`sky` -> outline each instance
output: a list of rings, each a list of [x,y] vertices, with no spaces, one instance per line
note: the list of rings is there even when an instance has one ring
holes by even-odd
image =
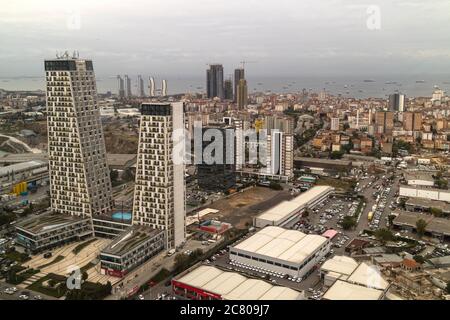
[[[223,63],[228,74],[244,60],[249,61],[246,67],[253,75],[268,76],[331,75],[450,74],[450,0],[367,0],[221,0],[47,0],[3,0],[0,9],[0,77],[43,76],[43,59],[55,57],[56,52],[79,50],[80,57],[93,59],[97,75],[134,74],[161,74],[180,77],[203,76],[208,63]]]

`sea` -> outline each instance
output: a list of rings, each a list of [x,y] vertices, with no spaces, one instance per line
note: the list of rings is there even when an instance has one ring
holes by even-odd
[[[292,76],[285,77],[271,76],[247,76],[249,93],[261,92],[266,93],[298,93],[304,89],[311,92],[318,92],[324,90],[330,94],[360,99],[373,98],[386,98],[390,94],[399,92],[409,97],[430,97],[435,89],[439,88],[450,93],[450,74],[441,74],[439,75],[419,75],[375,76]],[[168,82],[168,94],[193,93],[202,93],[206,91],[205,77],[173,77],[168,76],[164,77]],[[0,77],[0,88],[11,91],[20,90],[44,90],[44,77]],[[117,93],[117,81],[115,75],[97,75],[97,88],[99,93]],[[132,78],[133,92],[137,92],[137,75],[128,75]],[[161,87],[161,79],[156,78],[157,90]],[[143,75],[144,80],[149,78]],[[145,86],[149,85],[147,80]]]

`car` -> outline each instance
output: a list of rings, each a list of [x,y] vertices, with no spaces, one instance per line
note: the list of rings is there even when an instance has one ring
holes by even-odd
[[[29,298],[29,296],[27,295],[23,295],[23,294],[18,297],[23,300],[28,300]]]
[[[138,296],[139,300],[145,300],[145,298],[142,294]]]

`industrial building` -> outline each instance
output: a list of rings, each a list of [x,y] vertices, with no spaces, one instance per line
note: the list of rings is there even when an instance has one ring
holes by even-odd
[[[434,178],[433,178],[432,174],[424,172],[404,172],[404,177],[408,185],[419,186],[433,187],[435,184]]]
[[[34,160],[30,161],[8,165],[10,166],[0,167],[0,194],[5,193],[11,192],[13,185],[22,182],[31,182],[39,180],[44,180],[48,179],[48,162],[41,160]]]
[[[183,299],[198,300],[304,300],[304,294],[292,289],[280,286],[276,286],[260,279],[253,279],[235,272],[230,272],[224,271],[215,267],[202,265],[192,270],[188,270],[172,280],[172,288],[175,295]]]
[[[393,222],[394,228],[406,230],[415,232],[417,227],[416,225],[419,220],[424,220],[427,224],[425,230],[425,234],[431,236],[439,238],[448,239],[450,238],[450,219],[442,218],[438,218],[431,215],[414,212],[402,211],[396,211],[391,214],[396,216]]]
[[[417,198],[423,198],[431,200],[436,200],[441,201],[450,202],[450,191],[448,190],[434,188],[428,187],[416,186],[412,186],[400,185],[399,195],[402,197]]]
[[[282,226],[298,216],[301,213],[308,209],[312,209],[323,201],[334,192],[334,188],[329,186],[316,186],[294,198],[293,200],[285,201],[254,218],[254,226],[258,228],[263,228],[267,226]]]
[[[335,256],[325,262],[320,269],[320,275],[324,282],[324,285],[329,288],[323,297],[324,300],[380,300],[384,298],[389,289],[390,285],[382,276],[376,267],[363,262],[359,263],[352,258],[344,256]]]
[[[299,231],[293,230],[288,230],[278,227],[266,227],[249,238],[230,248],[230,260],[245,265],[298,278],[305,276],[322,258],[328,254],[331,248],[331,243],[327,238],[317,235],[307,235]]]
[[[93,236],[94,235],[91,221],[89,217],[80,217],[57,214],[55,215],[46,215],[30,220],[22,222],[16,225],[16,243],[24,247],[33,253],[36,253],[56,247],[75,241],[79,241]]]
[[[100,253],[101,270],[102,274],[118,277],[123,277],[131,271],[157,254],[164,250],[165,242],[165,233],[161,230],[153,229],[142,226],[133,226],[116,238],[104,249]]]

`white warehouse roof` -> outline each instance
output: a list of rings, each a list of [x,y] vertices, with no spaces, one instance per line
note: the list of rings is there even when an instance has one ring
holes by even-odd
[[[292,200],[290,201],[297,203],[301,205],[307,205],[311,202],[324,195],[325,194],[334,190],[334,188],[329,186],[315,186],[307,191],[307,192],[301,194]]]
[[[334,188],[329,186],[315,186],[306,192],[289,201],[284,201],[268,210],[256,217],[256,221],[262,221],[264,222],[260,225],[256,222],[255,226],[259,227],[267,225],[279,225],[283,223],[286,219],[295,214],[298,213],[305,208],[312,202],[313,202],[334,190]],[[265,222],[271,222],[269,223],[263,223]]]
[[[202,265],[175,281],[213,293],[220,295],[227,300],[298,300],[303,298],[302,293],[289,288],[279,286],[275,286],[262,280],[248,278],[238,273],[223,271],[215,267]]]
[[[347,275],[347,276],[353,273],[358,266],[358,263],[352,258],[344,256],[334,256],[333,258],[326,261],[321,267],[321,271],[323,271],[329,273],[334,273],[342,275]]]
[[[388,288],[389,284],[382,276],[379,270],[375,266],[369,265],[365,263],[361,263],[357,269],[353,272],[347,280],[348,282],[357,284],[359,285],[377,289],[384,290]]]
[[[300,264],[321,246],[329,240],[323,236],[315,235],[307,235],[299,231],[293,230],[286,230],[279,227],[270,226],[261,230],[254,235],[235,246],[234,249],[250,252],[295,263]]]
[[[323,297],[323,299],[328,300],[377,300],[381,299],[383,295],[383,291],[354,284],[339,280],[337,280],[328,290]]]
[[[284,201],[279,204],[258,216],[257,218],[263,220],[272,221],[276,223],[277,224],[284,219],[294,213],[302,209],[301,205],[300,204],[289,201]]]

